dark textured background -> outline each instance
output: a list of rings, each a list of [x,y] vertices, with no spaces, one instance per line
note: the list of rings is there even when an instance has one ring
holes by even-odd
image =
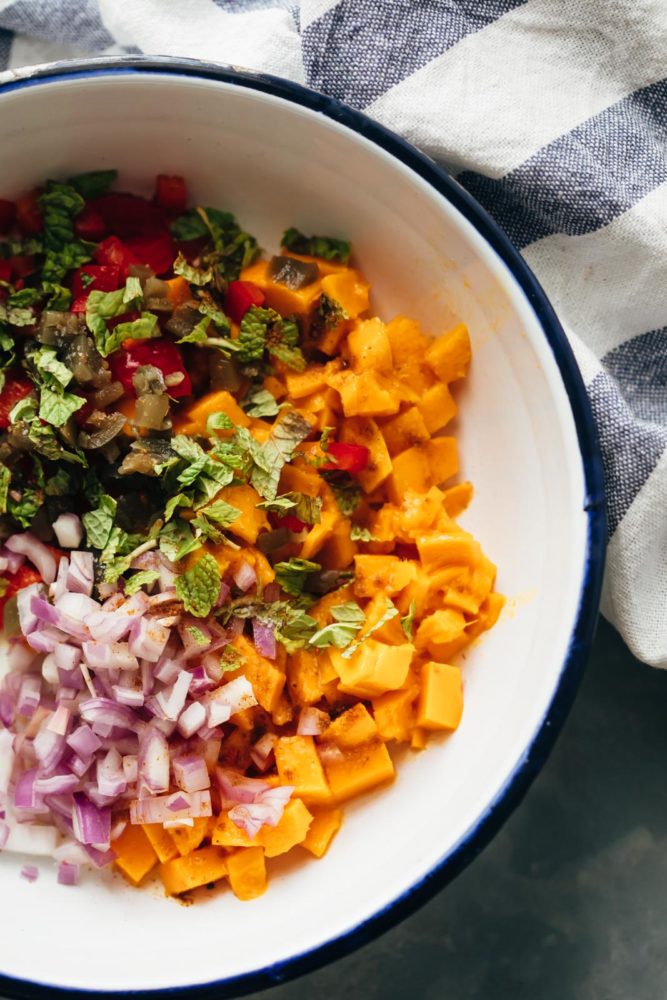
[[[667,767],[667,674],[636,662],[613,629],[602,621],[578,698],[549,761],[517,811],[478,860],[422,910],[372,944],[349,957],[294,982],[255,995],[256,1000],[296,1000],[358,998],[365,1000],[505,1000],[662,1000],[667,994],[667,802],[664,790]]]

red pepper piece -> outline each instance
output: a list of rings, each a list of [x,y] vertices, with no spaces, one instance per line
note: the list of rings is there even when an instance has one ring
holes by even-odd
[[[355,475],[367,467],[370,457],[370,451],[366,446],[341,442],[333,442],[328,445],[328,454],[332,456],[334,461],[324,463],[320,469],[329,470],[345,471]]]
[[[291,532],[298,533],[302,531],[306,528],[306,524],[293,514],[288,513],[282,516],[272,512],[269,515],[269,521],[274,529],[279,529],[284,528]]]
[[[110,193],[94,200],[89,204],[102,216],[108,232],[112,232],[123,240],[130,237],[143,237],[156,234],[166,229],[166,220],[161,209],[144,198],[135,195],[123,193]]]
[[[120,287],[120,267],[113,265],[84,265],[73,274],[71,289],[75,301],[82,297],[86,297],[93,290],[105,292],[114,291]],[[93,279],[84,285],[83,278],[84,274]]]
[[[184,377],[179,384],[168,387],[168,394],[176,399],[190,395],[192,391],[191,380],[185,368],[182,356],[179,349],[173,342],[161,339],[156,340],[138,341],[130,346],[113,353],[109,358],[112,373],[115,380],[120,381],[127,393],[132,396],[136,395],[132,380],[134,374],[139,367],[145,365],[153,365],[166,376],[180,372]]]
[[[16,221],[16,203],[5,199],[0,199],[0,233],[5,234],[12,229]]]
[[[104,219],[98,210],[94,208],[91,204],[86,204],[74,221],[74,229],[76,234],[82,239],[97,242],[103,239],[107,231],[106,225]]]
[[[239,324],[250,307],[263,305],[265,298],[263,291],[256,285],[250,282],[237,280],[229,282],[225,303],[225,311],[235,323]]]
[[[170,270],[176,255],[176,250],[173,242],[168,233],[161,233],[154,237],[146,238],[132,238],[127,240],[127,246],[135,255],[141,263],[147,265],[157,275],[163,274]]]
[[[31,255],[18,255],[10,258],[12,269],[12,273],[15,277],[22,278],[26,277],[34,273],[36,269],[35,258]]]
[[[11,281],[12,265],[11,260],[6,259],[4,260],[0,260],[0,281],[9,282]]]
[[[115,236],[110,236],[99,244],[95,252],[95,258],[99,265],[110,265],[118,267],[123,278],[127,276],[130,266],[141,263],[136,256],[125,244]]]
[[[70,312],[75,313],[85,313],[87,308],[87,303],[88,295],[87,293],[73,301],[70,308]]]
[[[19,198],[16,203],[16,222],[23,235],[34,235],[38,233],[42,230],[43,222],[41,208],[39,204],[39,192],[35,190]]]
[[[9,427],[9,415],[11,411],[16,404],[33,390],[33,386],[29,379],[21,374],[9,371],[5,373],[5,382],[0,394],[0,428],[5,429]]]
[[[9,598],[15,594],[20,590],[34,583],[42,583],[42,578],[38,571],[31,566],[24,564],[14,574],[8,573],[3,574],[4,579],[8,580],[8,585],[3,595],[0,599],[0,626],[3,625],[3,615],[4,607]]]
[[[184,177],[176,175],[172,176],[160,174],[156,177],[155,203],[164,210],[176,214],[184,212],[187,202],[187,191]]]

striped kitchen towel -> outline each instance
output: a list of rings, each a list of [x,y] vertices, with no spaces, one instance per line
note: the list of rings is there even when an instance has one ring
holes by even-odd
[[[0,0],[0,69],[7,69],[90,52],[183,55],[240,65],[289,77],[343,100],[399,132],[449,169],[507,231],[547,291],[571,340],[587,386],[602,444],[608,502],[609,546],[602,612],[617,626],[636,656],[659,667],[667,664],[667,297],[662,282],[667,276],[667,2],[659,0],[300,0]]]

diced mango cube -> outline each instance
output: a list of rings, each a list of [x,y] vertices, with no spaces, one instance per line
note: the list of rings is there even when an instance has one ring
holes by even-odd
[[[258,897],[265,892],[267,884],[267,877],[264,851],[261,846],[243,848],[228,855],[227,859],[227,873],[231,889],[239,900],[250,900]]]
[[[407,676],[415,647],[410,643],[394,646],[390,646],[370,638],[365,640],[351,657],[345,658],[339,650],[330,650],[330,657],[339,675],[341,691],[364,698],[371,697],[402,686]]]
[[[144,824],[142,828],[148,839],[160,862],[164,862],[176,857],[179,853],[173,839],[167,830],[160,824]]]
[[[244,674],[251,684],[256,698],[262,708],[271,713],[277,709],[286,681],[286,675],[280,670],[268,659],[260,655],[253,644],[243,635],[239,635],[234,641],[234,645],[244,660],[240,672]]]
[[[379,318],[375,317],[370,319],[358,322],[349,333],[347,341],[351,361],[355,370],[360,372],[370,370],[387,374],[391,372],[393,362],[391,348],[384,323]]]
[[[302,544],[300,556],[304,559],[312,559],[323,547],[329,541],[341,519],[341,515],[337,506],[328,507],[325,505],[322,510],[320,522],[312,526]]]
[[[457,413],[457,406],[446,384],[442,382],[438,382],[432,386],[425,389],[417,405],[428,432],[432,434],[444,427]]]
[[[175,433],[181,433],[185,425],[189,425],[188,433],[206,436],[207,432],[206,426],[208,417],[214,414],[223,413],[237,426],[248,427],[251,423],[250,419],[241,408],[231,394],[225,390],[217,390],[203,396],[185,408],[179,415],[174,424]]]
[[[313,737],[296,735],[280,738],[275,745],[275,754],[277,769],[281,784],[294,786],[294,794],[308,804],[328,804],[331,800],[331,795],[318,754]]]
[[[462,638],[466,625],[465,617],[461,612],[452,608],[441,608],[422,620],[415,636],[415,646],[420,652],[427,650],[434,659],[442,662],[444,653],[449,644]]]
[[[145,832],[140,825],[128,824],[122,833],[111,845],[116,854],[115,864],[131,882],[137,886],[152,869],[158,860],[158,856]]]
[[[474,490],[472,483],[467,482],[458,483],[444,491],[443,496],[443,501],[446,512],[450,517],[455,518],[467,508],[473,497]]]
[[[432,484],[430,464],[425,446],[421,445],[409,448],[395,456],[392,461],[393,470],[388,480],[388,491],[390,500],[396,505],[400,505],[402,498],[408,490],[423,494],[427,493]]]
[[[233,486],[224,487],[217,495],[215,499],[221,499],[241,511],[240,516],[230,524],[230,532],[236,535],[249,544],[254,544],[260,531],[270,528],[266,512],[257,508],[257,504],[262,500],[254,488],[246,484]]]
[[[393,319],[386,325],[386,332],[391,346],[394,363],[399,366],[411,360],[422,358],[431,343],[430,339],[422,334],[418,322],[405,316],[399,315]]]
[[[213,845],[229,848],[240,847],[251,847],[257,842],[252,838],[229,817],[228,813],[224,812],[217,819],[211,835],[211,840]]]
[[[200,845],[203,840],[208,834],[211,827],[211,818],[201,817],[193,819],[193,826],[176,827],[169,830],[169,834],[173,840],[178,851],[181,856],[187,855]]]
[[[323,757],[325,771],[335,800],[340,803],[390,781],[395,777],[394,765],[385,745],[379,738],[359,747],[343,751],[335,747]]]
[[[365,370],[360,372],[346,371],[331,377],[330,383],[340,394],[343,410],[346,417],[359,416],[389,416],[398,412],[400,405],[393,383],[382,375],[372,370]]]
[[[335,742],[342,750],[357,747],[378,737],[378,727],[374,719],[363,704],[358,703],[338,716],[327,728],[322,735],[323,742]]]
[[[465,324],[460,324],[434,340],[426,352],[426,361],[437,376],[445,383],[464,377],[467,373],[471,357],[471,350],[469,334]]]
[[[424,665],[421,672],[421,686],[417,709],[417,725],[422,728],[432,730],[453,730],[457,728],[461,720],[463,708],[462,682],[460,669],[455,666],[431,661]]]
[[[333,838],[341,826],[342,814],[338,808],[314,810],[312,822],[305,839],[301,842],[301,846],[310,852],[317,858],[321,858],[326,852]]]
[[[416,445],[422,444],[430,439],[430,435],[418,406],[414,405],[409,407],[401,413],[383,423],[382,432],[389,454],[394,456]]]
[[[372,702],[374,716],[381,738],[386,741],[393,740],[400,742],[409,742],[415,721],[415,715],[413,705],[418,692],[418,687],[414,684],[407,687],[387,693],[376,698]]]
[[[417,536],[417,545],[421,561],[426,570],[431,570],[446,565],[465,565],[475,567],[482,558],[482,551],[478,542],[468,533],[461,531],[456,531],[449,533],[435,533],[428,535]]]
[[[367,494],[373,491],[392,473],[392,463],[383,434],[374,419],[366,417],[353,417],[344,422],[341,434],[341,440],[365,446],[369,449],[370,455],[368,464],[357,476],[362,487]]]
[[[392,555],[357,554],[354,559],[355,569],[355,579],[354,586],[355,594],[359,597],[374,597],[378,592],[390,596],[398,593],[415,578],[418,566],[416,562],[409,560],[404,560]]]
[[[321,284],[323,294],[339,304],[348,315],[349,320],[354,320],[368,309],[369,303],[369,285],[358,271],[350,268],[335,274],[324,277]]]
[[[186,856],[171,860],[160,865],[159,874],[167,893],[171,895],[177,895],[201,886],[216,882],[227,874],[227,856],[223,848],[213,846],[209,846],[194,851]]]
[[[287,684],[291,698],[297,705],[313,705],[321,699],[323,694],[318,658],[318,654],[301,648],[290,655],[287,665]]]
[[[431,481],[437,485],[457,474],[459,466],[456,438],[451,437],[435,437],[425,445],[427,459],[429,464]]]
[[[293,847],[303,842],[312,822],[312,815],[303,802],[297,798],[293,798],[286,805],[282,816],[276,827],[263,826],[258,833],[256,838],[259,844],[264,847],[266,857],[274,857],[287,852]]]

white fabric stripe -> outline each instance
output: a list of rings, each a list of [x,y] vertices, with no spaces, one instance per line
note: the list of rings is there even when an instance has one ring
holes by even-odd
[[[667,184],[663,184],[627,212],[604,228],[582,236],[552,235],[525,248],[523,255],[543,285],[562,322],[584,340],[588,348],[599,358],[631,337],[667,325],[667,300],[663,291],[667,286]]]
[[[32,65],[73,58],[89,54],[83,51],[72,47],[51,42],[47,42],[21,35],[16,35],[13,39],[10,54],[8,69],[14,69],[28,65]]]
[[[300,19],[302,31],[338,4],[341,0],[302,0],[300,7]]]
[[[473,169],[498,178],[521,163],[538,149],[636,89],[665,77],[667,42],[667,3],[663,0],[642,0],[640,17],[633,5],[597,0],[531,0],[527,5],[514,9],[480,31],[469,35],[448,51],[388,91],[367,109],[368,113],[410,139],[436,159],[444,160],[451,170]]]
[[[235,13],[226,12],[210,0],[179,0],[177,15],[168,16],[164,0],[134,0],[126,4],[118,4],[116,0],[99,0],[100,15],[106,28],[121,45],[137,45],[144,53],[194,57],[269,72],[299,81],[304,79],[300,40],[294,21],[289,12],[278,7]]]
[[[667,669],[667,619],[665,615],[665,596],[667,592],[667,518],[665,514],[665,497],[667,493],[667,451],[665,451],[652,473],[630,506],[609,543],[607,550],[607,560],[601,607],[601,613],[621,629],[625,640],[632,651],[640,660]]]

